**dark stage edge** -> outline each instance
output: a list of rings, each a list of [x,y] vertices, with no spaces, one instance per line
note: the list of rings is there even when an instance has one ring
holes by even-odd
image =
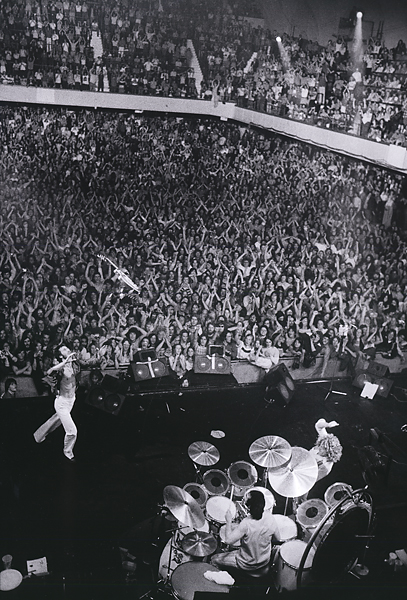
[[[332,482],[344,481],[356,489],[366,485],[360,460],[360,449],[370,444],[369,432],[374,427],[385,434],[390,442],[394,460],[390,468],[388,482],[373,480],[370,488],[376,507],[375,535],[364,561],[370,569],[369,575],[359,580],[349,574],[334,585],[305,588],[290,595],[308,598],[323,597],[382,598],[389,594],[402,598],[407,590],[404,576],[391,576],[383,560],[388,552],[407,545],[407,435],[400,430],[407,421],[407,408],[404,379],[396,379],[389,398],[362,399],[358,390],[345,380],[312,384],[297,383],[294,397],[287,406],[265,403],[261,385],[190,390],[176,389],[172,392],[139,394],[126,399],[119,414],[113,416],[86,404],[84,395],[78,398],[73,414],[79,432],[76,450],[77,464],[71,464],[62,457],[63,430],[56,431],[42,444],[36,445],[32,433],[52,412],[52,400],[44,398],[1,404],[1,454],[0,487],[2,502],[0,552],[13,554],[13,566],[25,574],[26,560],[46,556],[51,574],[47,578],[24,582],[18,589],[7,593],[7,598],[113,598],[138,598],[153,588],[150,564],[157,558],[153,543],[158,542],[151,527],[160,505],[164,487],[170,484],[182,487],[195,479],[195,469],[186,452],[190,443],[201,439],[214,443],[220,451],[221,459],[215,468],[224,469],[237,460],[249,460],[248,447],[261,435],[280,435],[294,445],[310,449],[316,438],[314,423],[321,417],[340,422],[336,432],[344,448],[343,457],[326,478],[314,486],[308,497],[321,497]],[[262,584],[249,585],[243,581],[229,596],[238,598],[263,597],[267,588]],[[119,546],[133,551],[137,568],[134,576],[128,577],[122,567]],[[226,433],[224,439],[212,439],[210,432],[219,429]],[[284,499],[276,495],[278,512],[283,513]],[[283,597],[271,586],[268,597]],[[155,597],[168,596],[156,589]],[[336,390],[345,392],[346,396],[335,394]]]

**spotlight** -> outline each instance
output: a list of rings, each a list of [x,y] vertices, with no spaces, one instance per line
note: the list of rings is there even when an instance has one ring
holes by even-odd
[[[276,39],[277,43],[281,43],[282,40],[280,36],[277,36]]]
[[[356,15],[358,19],[361,19],[363,17],[363,13],[360,11],[358,11]]]

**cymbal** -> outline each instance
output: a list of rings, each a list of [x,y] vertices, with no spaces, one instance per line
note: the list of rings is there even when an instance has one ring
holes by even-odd
[[[272,488],[283,497],[293,498],[298,497],[308,492],[316,482],[318,474],[318,467],[315,459],[310,452],[305,449],[298,447],[293,447],[291,459],[287,466],[276,471],[269,472],[268,475],[269,482]]]
[[[263,436],[252,443],[249,449],[249,454],[254,463],[270,470],[278,469],[287,465],[291,458],[291,446],[286,440],[278,436]]]
[[[187,492],[177,486],[169,485],[164,488],[163,496],[165,505],[170,511],[176,519],[185,525],[194,528],[198,528],[203,526],[205,521],[204,513],[194,498]]]
[[[217,543],[213,534],[199,531],[195,531],[186,535],[181,542],[182,549],[186,553],[196,557],[204,557],[214,553],[217,548]]]
[[[198,441],[191,444],[188,449],[188,454],[192,461],[202,466],[211,466],[215,464],[219,461],[220,457],[220,453],[215,446],[207,442],[203,441]]]

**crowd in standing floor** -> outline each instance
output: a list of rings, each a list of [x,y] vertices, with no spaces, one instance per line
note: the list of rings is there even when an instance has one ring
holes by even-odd
[[[44,372],[52,362],[54,349],[62,342],[77,352],[82,368],[126,368],[139,348],[154,347],[158,356],[167,358],[173,371],[181,378],[193,367],[195,354],[205,353],[209,344],[223,344],[227,356],[273,365],[282,356],[294,356],[293,367],[312,365],[318,356],[323,356],[323,372],[330,358],[339,358],[341,369],[352,369],[358,356],[374,356],[377,352],[403,360],[407,290],[407,246],[395,224],[394,210],[399,226],[406,217],[402,177],[374,166],[232,124],[202,119],[144,118],[110,112],[20,107],[0,108],[1,237],[0,362],[1,376],[32,376],[39,386]],[[125,272],[140,292],[132,291],[122,280]]]

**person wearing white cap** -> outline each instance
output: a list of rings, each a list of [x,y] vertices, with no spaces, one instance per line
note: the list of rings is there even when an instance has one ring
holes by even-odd
[[[327,432],[327,429],[340,425],[335,421],[328,422],[322,418],[315,423],[315,428],[318,434],[318,437],[313,447],[310,451],[316,460],[318,465],[318,481],[328,475],[332,469],[334,463],[339,461],[342,455],[342,447],[338,438],[334,435]]]
[[[74,458],[73,450],[77,437],[77,428],[72,418],[71,413],[75,401],[76,379],[76,373],[78,369],[75,363],[73,363],[74,355],[66,346],[61,346],[59,352],[63,360],[56,364],[49,369],[46,374],[48,376],[55,372],[61,373],[61,378],[59,384],[59,388],[54,402],[55,414],[35,431],[34,436],[37,443],[43,442],[48,434],[53,431],[62,424],[65,431],[64,445],[63,452],[66,458],[73,462]]]

